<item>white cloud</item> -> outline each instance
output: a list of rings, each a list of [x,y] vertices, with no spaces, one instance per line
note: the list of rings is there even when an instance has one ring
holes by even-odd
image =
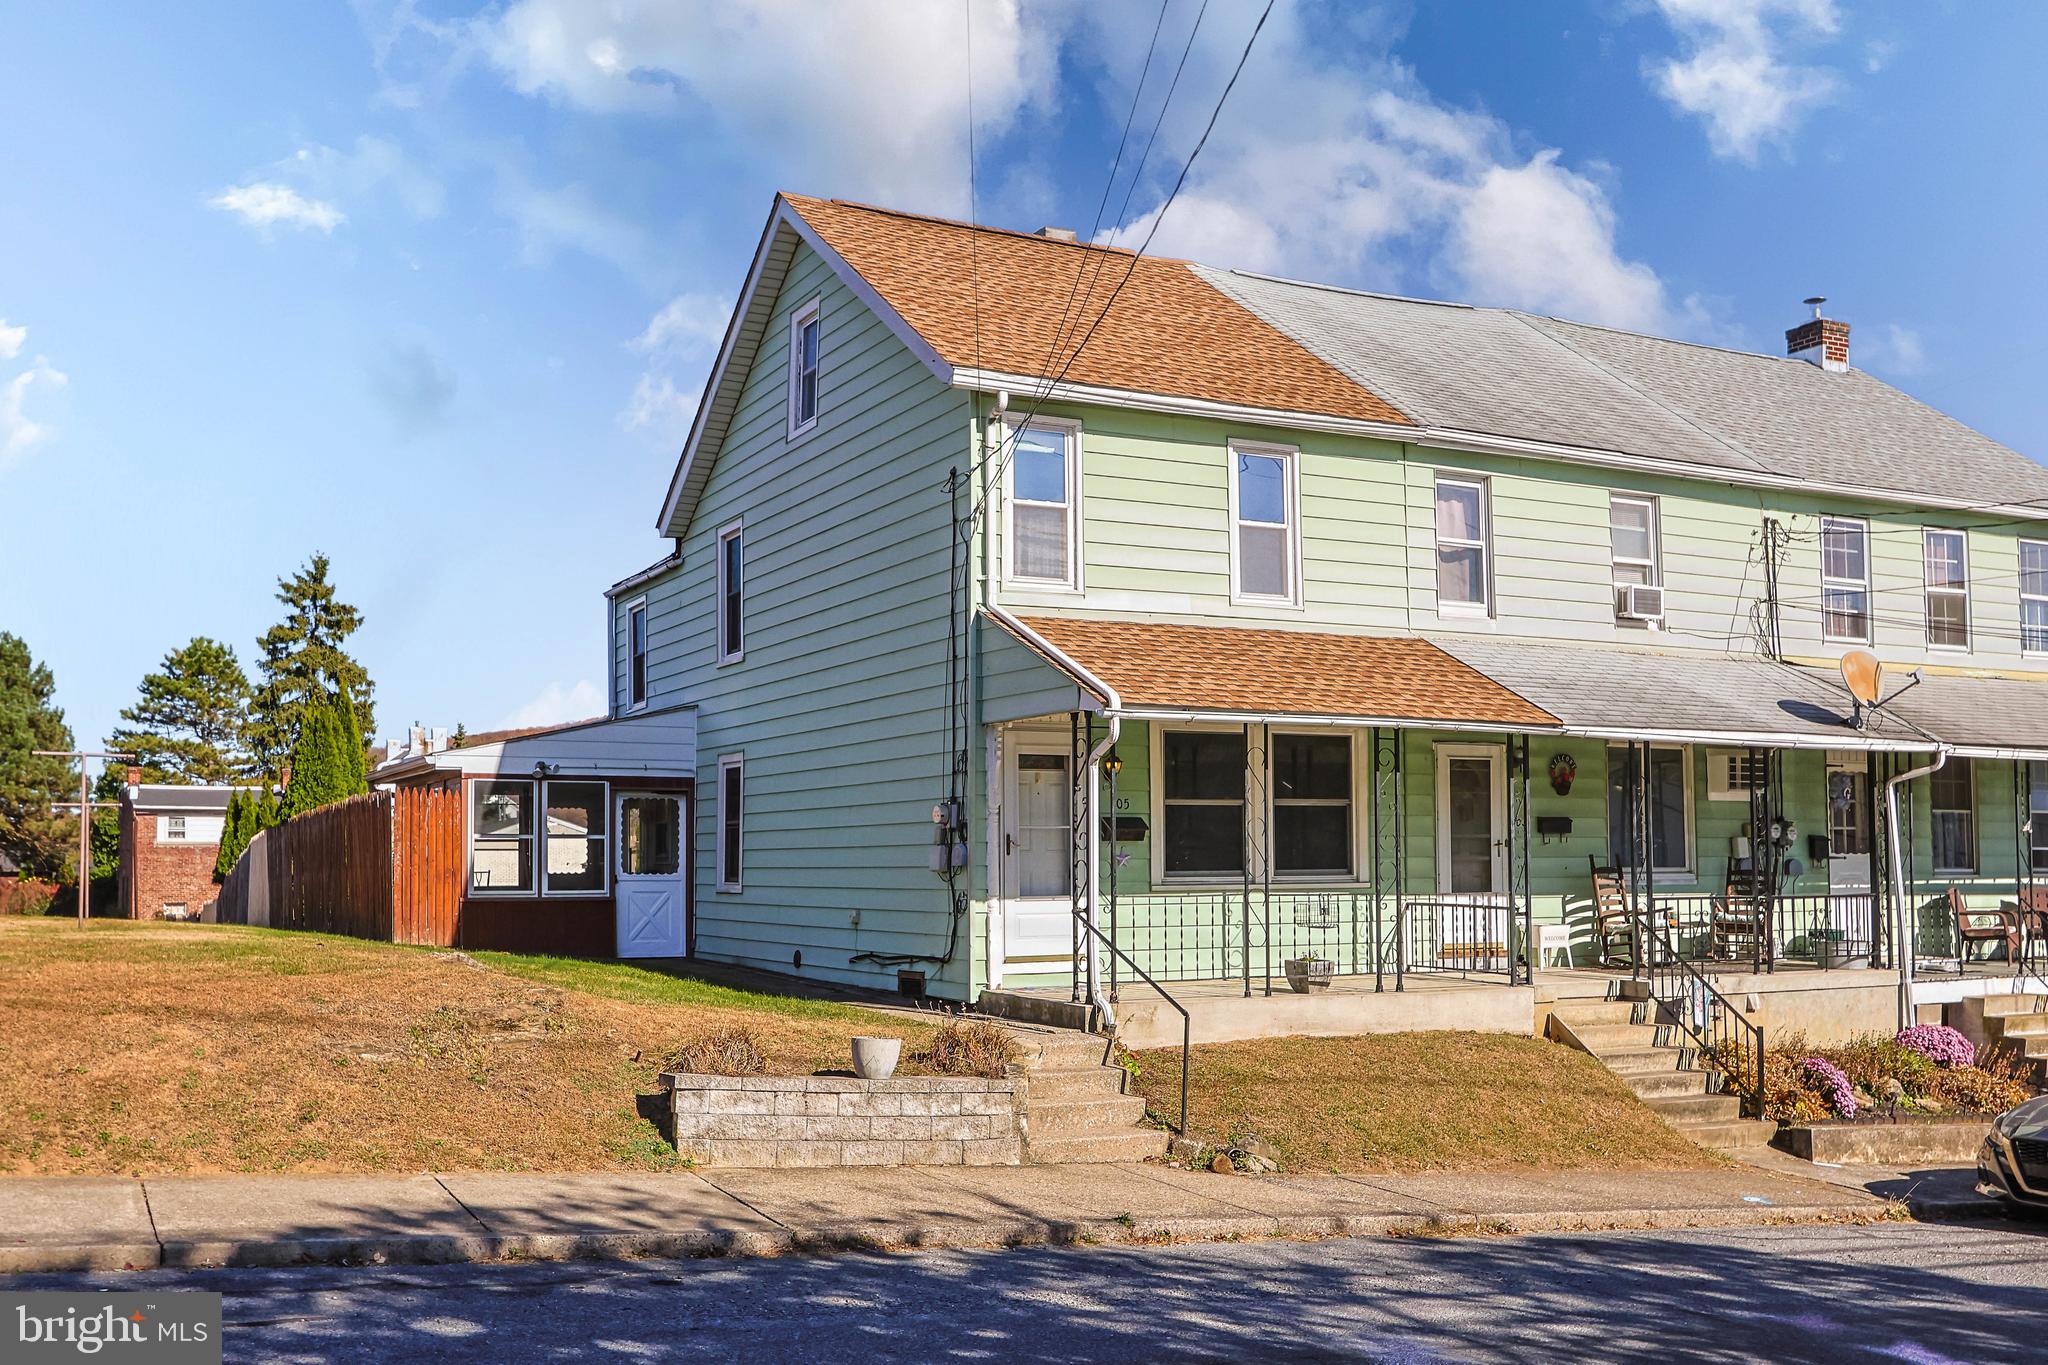
[[[18,356],[25,342],[27,331],[26,326],[10,326],[4,318],[0,318],[0,359],[12,359]]]
[[[641,334],[630,344],[637,350],[650,353],[677,346],[714,346],[722,339],[731,311],[731,301],[718,295],[685,293],[674,298],[655,314]]]
[[[1868,337],[1859,339],[1861,352],[1859,358],[1866,367],[1879,369],[1901,376],[1918,374],[1925,369],[1927,359],[1924,341],[1918,331],[1894,322],[1872,330]]]
[[[1475,302],[1531,308],[1634,329],[1689,331],[1691,321],[1650,266],[1629,258],[1619,245],[1617,217],[1607,190],[1588,171],[1572,169],[1556,149],[1527,150],[1508,126],[1486,114],[1442,104],[1404,67],[1389,58],[1334,51],[1290,9],[1276,9],[1210,143],[1160,229],[1152,250],[1222,265],[1409,293],[1448,294]],[[1219,33],[1208,69],[1183,80],[1189,103],[1204,119],[1251,22],[1241,10],[1215,23]],[[1156,206],[1114,234],[1125,245],[1142,241],[1158,211]],[[1176,171],[1188,149],[1179,145],[1164,161]],[[1199,125],[1181,131],[1190,142]]]
[[[68,376],[51,366],[44,356],[38,355],[27,368],[0,385],[0,469],[52,434],[52,427],[30,418],[25,410],[31,389],[60,389],[68,383]],[[17,334],[25,335],[25,329],[13,329]]]
[[[388,193],[414,218],[431,219],[442,213],[446,193],[440,181],[417,166],[396,143],[364,134],[347,151],[316,143],[305,144],[275,168],[279,174],[305,184],[308,193],[322,200],[359,204],[375,195]]]
[[[731,0],[711,5],[679,5],[667,0],[519,0],[474,28],[471,40],[516,90],[582,109],[667,116],[687,112],[708,116],[741,153],[770,161],[798,189],[872,197],[956,213],[966,205],[967,104],[964,9],[956,0],[893,0],[888,5],[813,4],[800,0]],[[1024,9],[1016,0],[980,0],[973,15],[976,120],[988,133],[1001,132],[1028,108],[1049,114],[1057,91],[1055,30],[1067,22],[1066,7]]]
[[[333,204],[304,196],[290,186],[275,182],[257,181],[224,190],[209,201],[212,206],[237,215],[250,225],[265,230],[278,225],[317,229],[323,233],[331,233],[347,216]]]
[[[1680,56],[1645,63],[1645,73],[1655,90],[1677,108],[1704,121],[1712,150],[1718,155],[1753,162],[1763,143],[1786,138],[1809,110],[1830,100],[1840,87],[1835,72],[1823,67],[1800,65],[1787,59],[1786,50],[1798,41],[1833,37],[1840,28],[1834,0],[1656,0],[1657,7],[1680,40]]]
[[[551,682],[530,700],[510,713],[503,722],[504,729],[554,724],[584,719],[603,714],[606,708],[604,693],[597,684],[588,680],[580,680],[572,684]]]
[[[679,372],[701,380],[726,329],[732,306],[731,300],[717,295],[686,293],[675,297],[652,317],[640,335],[627,344],[649,358],[619,421],[628,430],[649,430],[668,443],[679,442],[685,437],[701,399],[701,388],[679,388],[675,380]]]

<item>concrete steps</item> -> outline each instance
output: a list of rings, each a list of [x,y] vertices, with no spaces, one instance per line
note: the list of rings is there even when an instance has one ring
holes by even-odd
[[[1709,1073],[1682,1064],[1685,1059],[1675,1027],[1650,1023],[1653,1004],[1643,999],[1560,1000],[1553,1005],[1548,1031],[1552,1039],[1592,1054],[1666,1122],[1695,1143],[1714,1148],[1745,1148],[1769,1144],[1777,1126],[1767,1121],[1742,1119],[1739,1096],[1709,1091]]]
[[[1146,1108],[1144,1097],[1128,1092],[1128,1074],[1110,1060],[1111,1047],[1108,1039],[1069,1029],[1014,1027],[1010,1031],[1019,1044],[1019,1067],[1025,1079],[1025,1144],[1027,1159],[1033,1163],[1138,1161],[1164,1156],[1169,1138],[1167,1132],[1142,1125]]]
[[[1162,1131],[1143,1129],[1127,1129],[1123,1131],[1039,1139],[1034,1136],[1028,1143],[1029,1160],[1035,1164],[1051,1164],[1097,1162],[1134,1162],[1155,1159],[1165,1154],[1169,1135]]]
[[[1982,1021],[1985,1037],[1992,1042],[2005,1041],[2017,1045],[2035,1066],[2037,1079],[2048,1074],[2048,996],[2038,994],[2005,993],[1984,996],[1982,1007]]]

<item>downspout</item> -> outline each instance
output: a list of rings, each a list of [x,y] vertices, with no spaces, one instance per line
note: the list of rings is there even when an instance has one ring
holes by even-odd
[[[1903,1030],[1914,1023],[1912,997],[1915,939],[1911,934],[1903,879],[1894,876],[1894,941],[1899,973],[1897,1008],[1898,1027]],[[1903,868],[1899,818],[1900,814],[1898,793],[1901,785],[1909,780],[1931,775],[1944,767],[1951,751],[1948,745],[1938,747],[1932,763],[1896,775],[1886,781],[1887,824],[1892,868]]]

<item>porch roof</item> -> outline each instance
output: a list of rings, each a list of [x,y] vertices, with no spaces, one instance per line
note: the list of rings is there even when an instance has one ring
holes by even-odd
[[[1312,717],[1364,724],[1387,722],[1426,723],[1445,727],[1555,731],[1560,723],[1549,711],[1428,641],[1411,637],[1385,637],[1107,619],[995,616],[1008,630],[1100,696],[1107,688],[1124,714]]]
[[[1902,680],[1887,679],[1886,692],[1894,696],[1884,708],[1937,736],[1963,756],[1998,758],[2048,759],[2048,681],[1924,672],[1920,682],[1900,691]],[[1820,676],[1839,693],[1842,685],[1832,674],[1819,669],[1800,669]]]
[[[1862,730],[1852,725],[1850,697],[1832,672],[1767,660],[1732,658],[1702,651],[1632,649],[1463,637],[1439,639],[1443,650],[1558,716],[1566,732],[1593,737],[1782,748],[1930,751],[1938,741],[1919,715],[1896,706],[1870,713]],[[2048,706],[2048,689],[2042,689],[2043,706]]]

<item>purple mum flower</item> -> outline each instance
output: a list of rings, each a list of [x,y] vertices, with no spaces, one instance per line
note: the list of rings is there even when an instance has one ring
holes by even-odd
[[[1898,1045],[1928,1058],[1943,1068],[1967,1067],[1975,1064],[1977,1052],[1975,1045],[1960,1031],[1945,1025],[1915,1025],[1899,1031],[1894,1040]]]
[[[1809,1056],[1799,1064],[1810,1076],[1819,1082],[1833,1108],[1842,1118],[1854,1118],[1858,1108],[1850,1081],[1838,1067],[1823,1058]]]

